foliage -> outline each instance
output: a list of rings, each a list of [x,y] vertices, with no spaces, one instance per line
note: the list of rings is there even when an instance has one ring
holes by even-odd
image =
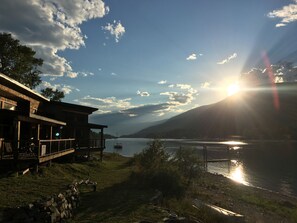
[[[182,178],[178,171],[172,168],[168,168],[164,169],[160,169],[159,171],[154,171],[148,174],[148,184],[151,188],[160,190],[164,196],[170,197],[174,196],[175,197],[181,197],[184,193],[186,188],[185,187],[183,183]]]
[[[200,157],[196,150],[192,148],[182,148],[180,147],[176,152],[174,159],[174,162],[178,169],[181,173],[187,180],[188,184],[192,181],[192,179],[196,178],[200,176],[202,170],[201,168],[201,164]]]
[[[164,145],[161,141],[156,139],[149,143],[147,148],[140,153],[134,156],[134,162],[138,168],[140,177],[144,178],[138,180],[142,183],[155,189],[161,190],[164,195],[175,196],[181,196],[185,188],[185,183],[190,184],[194,178],[199,178],[201,171],[200,160],[197,152],[193,149],[184,148],[180,148],[172,158],[164,149]]]
[[[60,102],[62,98],[66,97],[65,96],[63,91],[60,91],[56,89],[57,90],[53,90],[52,88],[47,87],[47,88],[41,90],[41,94],[46,97],[50,99],[52,101],[58,101]]]
[[[43,64],[43,60],[39,58],[34,57],[36,52],[30,48],[26,46],[20,44],[18,40],[12,38],[11,34],[5,33],[0,33],[0,72],[21,83],[32,89],[41,83],[41,80],[39,74],[42,72],[37,68]]]
[[[136,161],[136,165],[142,170],[148,170],[159,169],[167,165],[168,163],[169,155],[165,152],[163,143],[159,140],[155,139],[149,143],[147,148],[143,150],[140,154],[136,155],[135,159]]]

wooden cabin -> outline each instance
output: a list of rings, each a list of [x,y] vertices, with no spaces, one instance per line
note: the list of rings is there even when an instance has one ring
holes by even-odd
[[[96,149],[102,152],[105,147],[105,141],[103,135],[103,130],[108,126],[88,123],[88,116],[97,110],[96,108],[61,102],[53,102],[16,81],[0,73],[0,162],[4,160],[9,160],[20,161],[25,160],[34,162],[38,164],[44,162],[73,153],[80,150],[84,150]],[[99,139],[90,139],[90,129],[96,129],[100,135]]]

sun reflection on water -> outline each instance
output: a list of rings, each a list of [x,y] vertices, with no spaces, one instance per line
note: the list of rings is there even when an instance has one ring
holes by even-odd
[[[231,164],[234,165],[231,169],[230,171],[229,178],[237,182],[242,184],[250,186],[248,185],[251,185],[247,182],[244,171],[243,164],[239,162],[236,160],[231,160]]]

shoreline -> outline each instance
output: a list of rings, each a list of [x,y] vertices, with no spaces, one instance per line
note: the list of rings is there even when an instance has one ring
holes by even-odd
[[[288,165],[284,165],[281,163],[285,158],[289,161],[286,163],[291,163],[296,162],[297,151],[295,148],[295,144],[297,141],[293,140],[282,140],[262,141],[255,140],[246,142],[252,146],[239,150],[239,156],[237,157],[236,153],[232,152],[231,159],[244,162],[240,164],[243,168],[238,168],[232,164],[231,167],[231,173],[227,172],[227,169],[219,164],[209,164],[214,166],[214,170],[210,170],[209,172],[216,172],[229,178],[233,171],[239,172],[235,169],[241,169],[244,179],[250,186],[262,188],[290,196],[294,196],[297,197],[297,187],[296,172]],[[137,138],[135,144],[133,138],[123,138],[124,149],[118,153],[126,157],[132,157],[134,153],[137,153],[141,151],[140,147],[145,148],[147,140],[152,140],[147,138]],[[184,139],[166,139],[164,141],[165,146],[170,147],[168,151],[171,152],[172,148],[178,148],[181,143]],[[276,170],[278,167],[283,168],[284,166],[283,174]],[[264,160],[267,154],[272,159]],[[270,146],[273,152],[269,155],[268,153]],[[283,182],[288,186],[286,187],[282,187]],[[286,149],[287,153],[282,153],[283,149]],[[253,163],[249,162],[253,159],[257,160]],[[269,172],[264,172],[269,170],[271,167],[273,170]],[[264,144],[257,146],[257,144],[262,142]],[[271,160],[277,161],[274,165]],[[268,163],[262,165],[262,161]],[[289,156],[283,154],[289,154],[293,154]],[[108,150],[111,152],[114,150],[110,149]],[[258,153],[259,155],[262,158],[258,158]],[[112,144],[113,140],[109,142]],[[265,143],[269,143],[266,146]]]

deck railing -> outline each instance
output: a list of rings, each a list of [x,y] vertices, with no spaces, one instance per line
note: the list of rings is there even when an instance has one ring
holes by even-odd
[[[71,139],[57,139],[43,140],[39,140],[38,143],[38,157],[41,157],[49,155],[56,153],[62,152],[74,148],[75,144],[74,141],[76,140],[73,138],[69,138]]]
[[[2,138],[0,138],[0,157],[2,161],[4,150],[4,139]]]
[[[90,139],[89,142],[89,147],[92,148],[97,148],[104,149],[105,147],[105,139],[101,140],[102,139]]]
[[[105,139],[76,139],[77,147],[79,149],[104,149],[105,147]]]

